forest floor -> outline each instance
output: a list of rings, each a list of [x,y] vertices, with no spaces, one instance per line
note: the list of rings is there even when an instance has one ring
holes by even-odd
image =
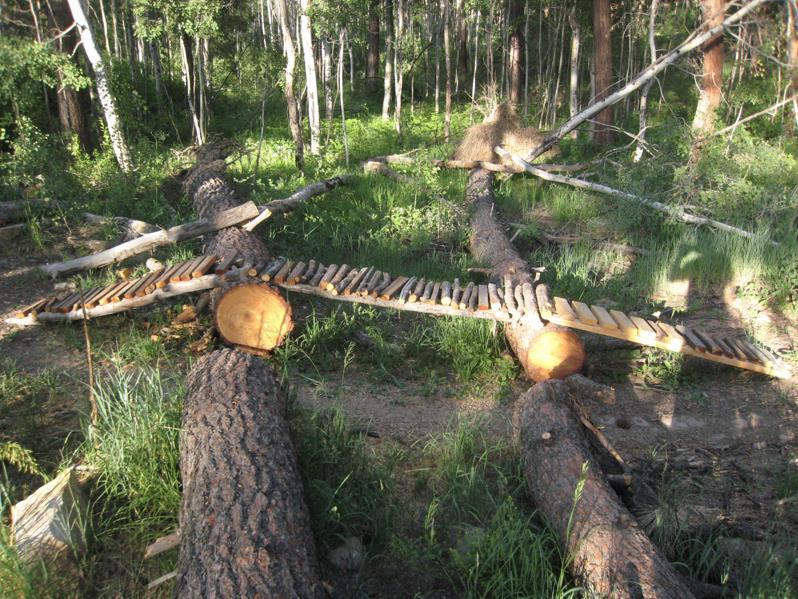
[[[297,326],[287,345],[269,358],[289,389],[297,447],[326,579],[336,597],[566,596],[573,586],[548,528],[524,496],[519,457],[511,442],[510,421],[516,397],[526,389],[500,331],[485,323],[402,314],[308,298],[288,292]],[[618,390],[615,402],[586,405],[592,420],[660,497],[652,535],[690,578],[728,587],[738,596],[775,596],[797,587],[798,560],[790,540],[798,537],[798,378],[780,380],[651,349],[614,349],[587,335],[587,375]],[[761,294],[767,274],[755,270],[748,245],[685,231],[647,237],[647,230],[668,227],[655,223],[636,236],[616,227],[628,214],[608,208],[604,200],[518,178],[498,183],[498,208],[504,221],[523,226],[514,243],[531,263],[548,266],[548,281],[557,293],[647,314],[671,310],[679,320],[713,331],[746,331],[797,367],[798,317]],[[108,391],[108,401],[142,402],[142,434],[150,441],[141,445],[110,423],[92,451],[85,446],[88,371],[83,327],[79,324],[19,328],[0,323],[0,431],[29,450],[48,475],[66,462],[80,461],[112,470],[117,464],[101,451],[112,433],[144,462],[155,439],[175,449],[183,379],[192,360],[218,341],[207,337],[209,318],[181,326],[172,321],[185,298],[172,303],[92,321],[88,327],[96,376]],[[465,249],[468,221],[462,202],[464,175],[411,169],[419,184],[404,185],[372,175],[315,200],[302,213],[276,219],[262,233],[274,254],[376,265],[403,274],[461,278],[472,263]],[[127,471],[103,478],[91,490],[96,518],[92,547],[82,566],[85,596],[141,595],[146,584],[174,566],[174,551],[148,562],[142,560],[144,546],[175,528],[179,490],[173,454],[166,464],[124,465]],[[53,292],[53,283],[35,272],[37,264],[89,251],[88,246],[115,236],[102,228],[48,223],[43,244],[27,238],[0,248],[0,314]],[[255,171],[250,153],[230,167],[230,177],[252,198],[281,197],[300,184],[286,166],[291,150],[284,144],[271,148],[264,167]],[[7,498],[22,499],[41,479],[11,471],[6,476]],[[366,560],[336,567],[335,548],[354,538],[365,547]],[[655,255],[637,258],[601,250],[589,240],[608,240],[647,248]],[[580,237],[588,242],[561,246],[542,244],[535,234],[541,230]],[[199,249],[195,242],[156,253],[167,264]],[[149,475],[163,479],[168,497],[152,497],[143,487]],[[157,421],[146,398],[158,395],[159,410],[173,420]],[[185,210],[176,194],[160,196],[178,214]],[[696,251],[709,258],[701,268],[684,267]],[[138,372],[158,372],[155,383],[129,379]],[[374,148],[364,127],[359,147]],[[80,280],[107,280],[113,269]]]

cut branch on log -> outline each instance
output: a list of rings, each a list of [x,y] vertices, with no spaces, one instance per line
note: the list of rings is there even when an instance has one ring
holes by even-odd
[[[153,250],[157,247],[172,244],[224,228],[247,222],[259,214],[257,207],[252,201],[238,205],[234,205],[219,213],[207,218],[150,233],[95,254],[58,263],[41,265],[39,269],[53,277],[69,274],[120,262],[130,257]]]
[[[550,173],[539,169],[519,156],[511,153],[498,145],[495,150],[499,155],[510,159],[529,173],[547,181],[559,183],[585,190],[636,202],[654,210],[661,212],[675,219],[685,223],[710,227],[750,239],[758,238],[757,234],[711,219],[691,214],[679,207],[667,205],[657,201],[648,199],[601,184],[594,183],[571,177]],[[778,242],[769,241],[770,245],[779,246]]]
[[[584,385],[582,377],[570,377],[562,381],[549,381],[535,385],[520,398],[514,414],[514,433],[522,451],[527,488],[536,506],[546,515],[572,558],[572,571],[591,593],[622,599],[642,597],[664,599],[693,597],[692,593],[659,549],[649,539],[630,513],[620,502],[591,455],[578,419],[569,406],[568,395],[592,395],[594,384]]]
[[[550,133],[540,145],[529,152],[525,159],[530,161],[544,153],[558,143],[562,138],[581,124],[593,118],[605,109],[620,101],[645,85],[649,81],[681,58],[714,38],[725,29],[739,22],[747,15],[757,8],[773,0],[750,0],[741,5],[739,9],[725,18],[722,24],[708,29],[702,33],[694,32],[685,41],[669,52],[663,55],[640,72],[621,88],[600,101],[592,103],[584,110],[568,119],[565,123]]]
[[[325,193],[339,186],[347,184],[353,180],[353,176],[349,175],[342,175],[325,180],[313,183],[297,191],[288,197],[283,199],[274,200],[262,206],[259,206],[260,214],[251,221],[245,224],[242,228],[250,232],[260,223],[277,214],[281,214],[295,210],[308,200],[312,198]]]
[[[295,451],[284,414],[286,401],[274,373],[262,359],[239,351],[222,349],[200,358],[189,373],[182,422],[180,444],[183,497],[180,515],[181,541],[177,565],[176,597],[286,597],[321,598],[326,595],[322,584]]]

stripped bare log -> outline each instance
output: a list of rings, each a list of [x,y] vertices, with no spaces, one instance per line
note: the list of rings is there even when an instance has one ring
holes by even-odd
[[[69,274],[120,262],[135,255],[151,251],[158,247],[172,244],[245,222],[257,216],[259,212],[254,202],[247,202],[239,205],[234,204],[216,214],[210,215],[193,222],[179,225],[168,229],[150,233],[95,254],[58,263],[41,265],[39,269],[53,277]]]
[[[244,230],[251,231],[260,223],[277,214],[281,214],[295,210],[307,201],[312,198],[325,193],[339,186],[350,183],[354,178],[350,175],[342,175],[325,180],[313,183],[295,192],[287,198],[275,200],[259,207],[260,213],[257,217],[243,226]]]
[[[707,226],[750,239],[756,239],[757,235],[748,231],[711,219],[691,214],[679,207],[665,204],[600,184],[562,175],[553,174],[539,169],[519,156],[511,153],[498,146],[494,150],[502,156],[511,160],[529,173],[547,181],[559,183],[586,190],[636,202],[654,210],[661,212],[675,219],[688,224]],[[770,245],[779,246],[777,242],[769,240]]]
[[[707,29],[700,33],[696,31],[683,42],[670,51],[651,63],[621,88],[597,102],[590,104],[586,109],[571,117],[562,125],[550,133],[542,143],[528,153],[525,158],[530,161],[552,148],[566,135],[581,124],[592,119],[608,107],[614,105],[645,85],[650,80],[683,57],[715,37],[725,29],[740,22],[744,17],[756,9],[773,0],[750,0],[741,4],[739,9],[725,18],[721,24]]]
[[[582,342],[573,332],[553,325],[544,325],[536,307],[531,310],[525,310],[523,317],[505,327],[505,334],[528,378],[537,381],[564,377],[580,371],[583,365],[585,356]],[[504,277],[508,275],[516,285],[534,282],[534,277],[529,266],[516,252],[496,218],[495,210],[492,172],[476,169],[470,172],[466,193],[467,200],[474,208],[471,224],[470,248],[475,258],[489,267],[491,278],[497,283],[503,283]],[[472,293],[469,302],[478,294]]]
[[[239,351],[222,349],[202,357],[188,374],[180,443],[183,498],[180,516],[181,541],[177,565],[176,597],[288,597],[321,598],[326,596],[321,579],[295,451],[285,416],[285,398],[275,375],[262,359]]]
[[[413,178],[397,172],[381,162],[369,160],[363,164],[364,172],[369,173],[375,173],[380,174],[401,183],[409,183],[413,181]]]
[[[646,535],[633,516],[619,501],[591,454],[577,415],[569,407],[569,396],[577,395],[586,404],[598,385],[576,375],[561,381],[548,381],[534,386],[519,399],[514,416],[514,434],[523,454],[525,475],[528,490],[534,502],[552,524],[572,559],[571,570],[592,595],[620,598],[688,598],[694,596],[667,559]]]

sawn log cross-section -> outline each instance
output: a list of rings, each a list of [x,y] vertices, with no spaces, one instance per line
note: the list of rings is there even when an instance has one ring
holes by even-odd
[[[507,322],[517,321],[530,311],[538,311],[541,319],[563,326],[630,341],[781,378],[789,378],[791,369],[774,353],[740,336],[719,336],[697,328],[657,321],[560,297],[550,297],[548,285],[531,283],[515,284],[508,276],[503,285],[481,284],[428,280],[411,276],[393,276],[372,266],[325,265],[316,260],[296,261],[280,257],[263,264],[245,264],[235,256],[219,257],[211,255],[197,257],[136,279],[46,298],[19,310],[6,321],[16,324],[69,320],[99,317],[132,309],[175,296],[223,286],[234,280],[260,280],[296,292],[338,300],[436,315],[478,318]]]

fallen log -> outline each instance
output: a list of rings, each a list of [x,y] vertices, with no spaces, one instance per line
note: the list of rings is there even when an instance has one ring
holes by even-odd
[[[233,204],[221,211],[195,221],[144,235],[103,251],[87,256],[52,264],[40,265],[39,269],[53,277],[69,274],[120,262],[132,256],[151,251],[157,247],[172,244],[220,229],[233,226],[250,220],[258,215],[258,210],[253,202],[247,202],[239,205]]]
[[[528,378],[538,381],[554,378],[562,378],[580,371],[585,359],[584,347],[578,336],[569,330],[553,325],[544,325],[540,317],[532,290],[533,274],[527,263],[519,256],[496,219],[493,188],[493,174],[480,168],[470,172],[466,192],[467,202],[474,206],[471,224],[470,246],[472,255],[479,261],[488,265],[492,280],[501,284],[507,276],[516,285],[529,284],[529,291],[521,297],[527,308],[520,319],[505,326],[505,334]]]
[[[380,174],[386,177],[401,183],[409,183],[413,182],[413,178],[409,176],[399,173],[388,166],[384,163],[378,161],[370,160],[363,163],[364,172],[369,174],[374,173]]]
[[[114,225],[124,230],[128,239],[133,239],[151,233],[159,232],[161,228],[147,222],[120,216],[102,216],[87,212],[82,215],[86,222],[103,225],[110,224]]]
[[[501,156],[510,159],[529,173],[547,181],[559,183],[582,189],[636,202],[652,209],[666,214],[672,218],[690,224],[707,226],[750,239],[754,239],[758,236],[748,231],[711,219],[690,214],[680,207],[668,205],[623,191],[615,189],[605,185],[565,176],[553,174],[542,170],[531,164],[519,156],[511,153],[498,146],[494,150]],[[770,245],[779,246],[777,242],[769,240]]]
[[[693,597],[692,593],[661,551],[651,542],[632,515],[619,501],[591,454],[578,419],[569,406],[569,395],[588,395],[594,392],[594,384],[581,377],[570,377],[562,381],[549,381],[535,385],[521,397],[516,407],[513,424],[515,437],[523,453],[525,478],[528,490],[534,502],[554,527],[572,559],[571,570],[592,594],[617,598],[651,598],[664,599]]]
[[[285,400],[275,375],[262,359],[236,350],[222,349],[201,357],[188,375],[180,442],[183,499],[180,516],[181,540],[177,564],[176,597],[288,597],[321,598],[326,596],[322,585],[295,451],[284,414]]]
[[[45,205],[45,200],[33,198],[20,201],[0,201],[0,224],[5,224],[24,219],[28,211],[32,207]]]

